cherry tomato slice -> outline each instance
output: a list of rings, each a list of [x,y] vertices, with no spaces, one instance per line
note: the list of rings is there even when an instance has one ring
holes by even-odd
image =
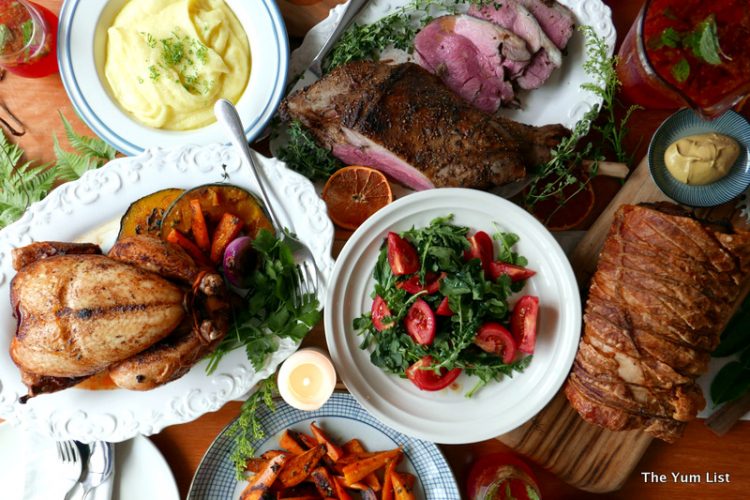
[[[535,275],[535,271],[519,266],[498,261],[490,262],[489,269],[490,278],[495,282],[501,275],[506,274],[510,277],[511,281],[514,282],[525,280]]]
[[[455,313],[451,309],[449,303],[448,297],[444,297],[436,310],[436,314],[442,316],[451,316]]]
[[[387,256],[393,274],[398,275],[413,274],[419,270],[419,261],[417,253],[413,246],[406,240],[402,238],[397,234],[389,231],[387,239]]]
[[[539,299],[535,296],[526,295],[520,298],[514,307],[511,318],[511,329],[515,338],[518,343],[518,350],[524,353],[530,354],[534,352],[537,332],[537,323],[539,307]]]
[[[398,282],[396,285],[397,288],[403,289],[409,293],[414,294],[424,291],[431,295],[435,293],[439,290],[441,281],[448,275],[443,271],[439,276],[435,273],[430,272],[425,275],[427,285],[423,286],[420,281],[418,276],[414,276],[404,281]]]
[[[421,299],[417,299],[410,308],[404,320],[406,331],[419,345],[431,345],[434,340],[436,331],[436,319],[434,313],[427,302]]]
[[[392,314],[385,300],[378,295],[374,300],[371,309],[371,316],[374,328],[379,331],[384,331],[392,326],[392,320],[384,321],[384,318],[392,316]]]
[[[516,341],[508,330],[498,323],[493,322],[489,322],[482,325],[477,331],[474,343],[486,352],[500,356],[503,362],[507,364],[511,363],[515,357],[517,349]]]
[[[411,365],[406,371],[406,375],[409,380],[421,390],[430,391],[435,391],[440,390],[448,386],[455,381],[461,372],[460,368],[449,370],[442,368],[439,375],[433,371],[420,368],[432,366],[433,362],[433,358],[428,355]]]
[[[470,249],[466,252],[464,256],[466,260],[479,259],[485,272],[485,275],[489,275],[490,271],[489,267],[493,260],[494,256],[494,248],[492,239],[485,231],[479,231],[468,238],[470,245]]]

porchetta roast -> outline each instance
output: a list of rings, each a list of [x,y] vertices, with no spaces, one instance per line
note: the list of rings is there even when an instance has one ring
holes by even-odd
[[[181,248],[149,236],[132,236],[118,240],[106,257],[96,245],[53,242],[41,242],[13,250],[13,266],[18,272],[11,284],[11,306],[18,323],[16,334],[11,343],[10,354],[28,388],[28,397],[67,388],[95,374],[106,371],[118,387],[136,390],[150,389],[180,377],[196,362],[213,349],[225,335],[229,325],[229,304],[223,279],[215,271],[198,266]]]
[[[586,421],[614,430],[639,429],[671,443],[680,436],[685,426],[705,405],[704,397],[695,379],[707,371],[711,351],[718,346],[721,332],[731,314],[750,269],[750,233],[720,230],[703,224],[670,203],[652,206],[624,205],[618,209],[601,253],[596,272],[592,280],[584,317],[585,327],[573,368],[565,388],[569,401]]]
[[[357,61],[340,66],[315,83],[295,93],[283,101],[280,110],[282,118],[299,120],[320,144],[345,163],[370,166],[378,169],[412,189],[419,190],[435,187],[467,187],[484,189],[522,179],[526,174],[526,168],[535,166],[549,159],[550,151],[568,131],[560,125],[537,127],[522,124],[480,111],[446,87],[440,79],[415,63],[389,64],[383,62]]]

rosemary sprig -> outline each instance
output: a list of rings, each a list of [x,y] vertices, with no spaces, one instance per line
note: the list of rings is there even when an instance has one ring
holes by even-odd
[[[257,389],[242,405],[238,419],[231,425],[227,431],[228,436],[235,439],[235,446],[230,456],[231,460],[235,467],[236,478],[241,481],[245,479],[244,473],[246,469],[247,460],[253,456],[256,452],[251,442],[265,438],[265,432],[260,422],[258,415],[261,405],[265,405],[270,411],[275,411],[275,405],[273,399],[274,395],[278,390],[272,374],[270,377],[258,383]]]

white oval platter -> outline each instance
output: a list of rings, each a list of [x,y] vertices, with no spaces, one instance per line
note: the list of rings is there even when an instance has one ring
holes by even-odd
[[[137,392],[122,390],[89,391],[74,388],[33,398],[24,406],[18,399],[27,392],[7,351],[16,328],[9,301],[9,285],[14,275],[9,254],[13,248],[44,240],[73,241],[104,225],[115,230],[101,236],[104,248],[112,244],[118,227],[110,222],[118,220],[133,201],[152,192],[169,187],[190,188],[206,183],[221,182],[226,174],[228,181],[258,194],[258,188],[233,148],[215,144],[201,147],[187,146],[174,149],[150,149],[139,156],[114,160],[98,170],[88,172],[79,180],[62,185],[43,200],[31,206],[20,220],[0,231],[0,332],[0,418],[58,440],[71,439],[87,442],[98,440],[120,442],[140,434],[151,435],[170,425],[191,421],[207,412],[215,411],[228,401],[243,396],[258,382],[273,373],[280,363],[299,346],[288,339],[283,339],[278,350],[262,370],[255,371],[241,348],[224,357],[215,373],[209,376],[205,374],[206,360],[197,364],[184,377],[151,391]],[[255,153],[255,158],[268,182],[268,192],[281,224],[295,232],[311,248],[321,273],[320,301],[322,305],[333,267],[331,255],[334,231],[324,203],[306,178],[286,168],[283,163]]]

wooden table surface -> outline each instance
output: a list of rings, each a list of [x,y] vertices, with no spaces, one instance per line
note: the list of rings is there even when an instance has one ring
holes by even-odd
[[[541,468],[534,467],[545,499],[636,498],[640,500],[672,498],[747,498],[750,485],[750,463],[745,446],[750,446],[750,422],[741,422],[727,436],[720,438],[712,434],[700,419],[688,425],[684,438],[672,445],[655,441],[629,480],[619,492],[604,496],[584,493],[569,486]],[[56,112],[62,111],[80,132],[91,133],[84,124],[77,120],[57,75],[37,80],[22,79],[8,73],[0,84],[0,100],[26,124],[27,134],[15,140],[26,150],[28,159],[43,162],[53,161],[52,133],[62,136],[62,127]],[[190,483],[202,456],[219,431],[238,414],[239,403],[231,402],[217,412],[208,414],[193,422],[168,428],[151,438],[165,456],[176,478],[182,498],[186,496]],[[278,0],[293,45],[299,42],[309,28],[327,15],[329,9],[340,0],[323,0],[314,5],[298,6],[286,0]],[[636,112],[631,121],[631,133],[625,145],[637,160],[641,158],[655,129],[671,110],[646,110]],[[459,483],[463,489],[468,467],[474,458],[490,452],[508,450],[502,443],[491,440],[469,445],[441,446],[449,461]],[[623,38],[640,8],[640,2],[632,1],[605,0],[612,8],[619,41]],[[696,473],[704,477],[701,485],[675,482],[658,483],[644,481],[643,472],[657,474]],[[304,342],[308,345],[324,346],[325,342],[322,325],[316,328]],[[730,474],[730,483],[707,484],[705,473]],[[61,0],[35,0],[56,12],[60,10]],[[337,237],[337,250],[347,235],[341,232]],[[0,109],[0,118],[7,115]]]

